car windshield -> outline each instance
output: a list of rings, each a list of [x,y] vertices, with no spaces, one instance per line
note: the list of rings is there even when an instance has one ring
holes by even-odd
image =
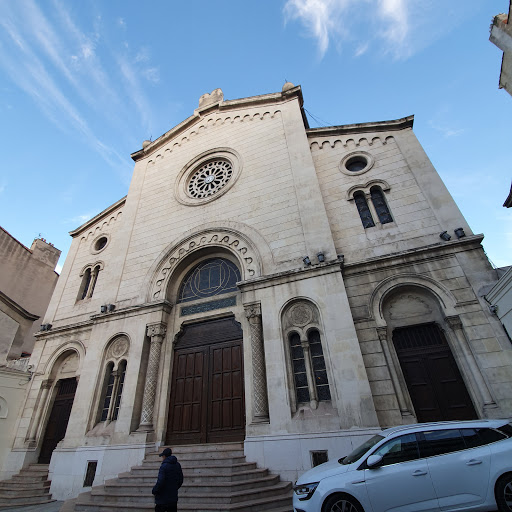
[[[385,438],[380,435],[376,435],[371,438],[355,449],[347,456],[338,460],[338,462],[344,465],[347,465],[357,461],[371,448],[383,439]]]

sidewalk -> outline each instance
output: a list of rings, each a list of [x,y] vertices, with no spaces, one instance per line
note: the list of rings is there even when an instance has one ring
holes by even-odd
[[[44,505],[40,504],[26,506],[22,507],[4,508],[0,509],[3,511],[14,512],[59,512],[61,507],[64,502],[62,501],[56,501]]]

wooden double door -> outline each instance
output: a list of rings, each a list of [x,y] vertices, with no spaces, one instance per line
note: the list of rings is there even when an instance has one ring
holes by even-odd
[[[167,437],[166,442],[170,444],[186,444],[242,441],[245,437],[245,416],[242,331],[238,323],[231,317],[186,326],[177,341],[174,356]]]
[[[477,418],[476,412],[458,367],[443,332],[436,323],[429,323],[394,329],[393,334],[393,341],[414,407],[418,422],[425,422],[449,420],[467,420]]]

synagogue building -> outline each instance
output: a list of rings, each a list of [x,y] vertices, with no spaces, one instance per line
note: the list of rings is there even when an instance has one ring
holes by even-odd
[[[202,96],[193,115],[131,155],[135,163],[129,194],[72,232],[73,241],[31,356],[34,373],[4,470],[12,474],[31,463],[50,463],[51,492],[57,500],[77,496],[82,490],[89,461],[95,461],[94,485],[134,467],[159,446],[241,442],[246,458],[292,482],[318,458],[340,458],[383,427],[419,422],[512,416],[512,343],[483,297],[498,279],[481,246],[483,235],[474,234],[413,133],[413,117],[310,129],[300,87],[287,82],[281,92],[227,101],[219,88]]]

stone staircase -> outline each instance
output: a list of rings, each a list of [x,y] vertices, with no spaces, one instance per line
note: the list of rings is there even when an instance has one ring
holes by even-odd
[[[291,483],[280,481],[279,476],[269,474],[268,469],[258,469],[255,463],[246,462],[241,443],[178,446],[172,449],[182,467],[184,475],[184,483],[179,492],[178,510],[183,511],[206,512],[293,512]],[[74,508],[64,506],[62,510],[68,510],[94,512],[105,511],[133,511],[154,510],[154,502],[151,490],[156,481],[161,461],[157,452],[147,454],[142,465],[133,467],[129,473],[122,473],[115,479],[108,481],[103,485],[93,487],[91,491],[79,495],[74,501]]]
[[[50,485],[50,481],[48,481],[48,464],[32,464],[27,467],[22,469],[18,474],[13,476],[9,480],[0,481],[0,510],[12,507],[18,507],[30,505],[45,504],[54,501],[49,493]]]

